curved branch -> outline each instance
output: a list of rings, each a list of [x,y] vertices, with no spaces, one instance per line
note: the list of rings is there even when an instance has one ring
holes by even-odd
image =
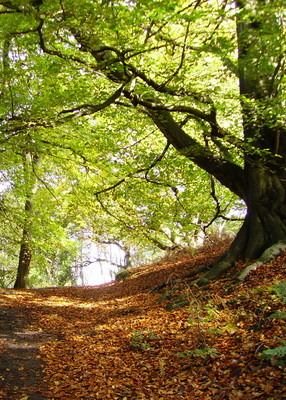
[[[175,71],[173,73],[162,85],[164,87],[169,83],[177,76],[181,69],[182,69],[185,58],[186,52],[187,43],[187,39],[189,34],[190,22],[188,22],[185,35],[184,40],[182,51],[179,64]]]
[[[80,105],[72,109],[67,110],[63,110],[58,114],[65,114],[69,113],[72,114],[64,118],[67,119],[71,119],[78,118],[84,116],[93,114],[107,107],[113,103],[120,97],[123,87],[122,85],[118,90],[117,90],[106,100],[103,103],[94,105],[90,104],[86,104]]]
[[[95,196],[98,196],[100,194],[105,193],[114,189],[119,186],[126,181],[126,179],[135,175],[141,172],[145,172],[146,171],[145,177],[151,169],[155,166],[162,160],[168,149],[170,145],[170,143],[168,142],[163,151],[148,167],[144,168],[140,168],[129,174],[124,178],[123,178],[113,185],[94,193]]]
[[[22,12],[22,10],[16,5],[12,4],[12,2],[10,1],[1,1],[0,4],[1,5],[4,7],[9,8],[7,9],[16,10],[14,11],[12,12]]]
[[[42,18],[38,26],[35,31],[38,32],[39,38],[39,42],[41,50],[45,53],[65,60],[71,60],[81,64],[87,64],[85,61],[78,57],[76,57],[72,55],[67,55],[60,52],[56,50],[52,50],[47,48],[45,43],[43,35],[42,30],[44,24],[44,20]]]
[[[172,246],[168,245],[166,245],[159,240],[158,238],[154,238],[149,235],[149,234],[142,232],[143,236],[147,238],[147,240],[151,242],[157,247],[161,250],[166,251],[170,250],[174,250],[180,246],[168,237],[168,241],[169,239],[173,244]],[[164,233],[166,237],[166,235],[165,232],[163,232],[159,230],[159,232]]]
[[[131,71],[134,76],[138,77],[145,83],[149,86],[156,90],[159,93],[169,94],[175,96],[188,96],[201,102],[202,103],[208,104],[212,104],[211,100],[208,96],[204,96],[200,94],[195,92],[191,92],[184,89],[180,89],[179,91],[175,88],[164,86],[164,84],[160,84],[156,82],[152,79],[148,77],[145,73],[141,71],[132,65],[125,62],[126,68],[130,71]]]
[[[211,226],[216,219],[220,216],[221,212],[220,202],[219,201],[217,197],[215,189],[215,184],[214,179],[211,175],[210,177],[211,188],[211,192],[210,194],[214,201],[216,205],[216,210],[215,214],[211,220],[206,224],[201,228],[206,236],[206,229]]]
[[[124,96],[132,101],[134,105],[141,105],[146,108],[152,110],[159,110],[157,111],[163,110],[173,112],[178,112],[187,113],[191,114],[196,117],[204,120],[208,122],[213,122],[213,112],[208,114],[198,109],[189,106],[181,105],[166,105],[152,100],[148,100],[144,99],[137,95],[126,90],[121,91],[124,95]]]
[[[220,158],[215,155],[208,149],[186,133],[178,123],[173,118],[170,112],[163,110],[156,110],[148,109],[148,114],[158,128],[172,145],[182,154],[188,158],[201,168],[212,175],[221,183],[242,199],[247,202],[247,186],[243,169],[239,166],[227,160]]]

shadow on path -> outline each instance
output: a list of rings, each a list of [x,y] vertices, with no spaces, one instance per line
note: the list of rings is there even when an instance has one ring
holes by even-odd
[[[31,326],[31,320],[29,316],[29,309],[22,307],[13,307],[0,304],[0,399],[11,400],[45,400],[46,398],[44,394],[43,367],[40,357],[39,347],[41,343],[52,339],[51,335],[35,330]]]

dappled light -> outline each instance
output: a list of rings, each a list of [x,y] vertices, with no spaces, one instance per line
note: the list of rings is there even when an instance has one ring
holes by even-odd
[[[118,399],[122,400],[147,399],[230,399],[235,400],[240,398],[269,400],[286,396],[284,360],[276,355],[263,358],[263,350],[280,347],[286,332],[283,319],[268,318],[275,312],[285,310],[285,292],[283,299],[268,288],[278,281],[285,281],[286,252],[270,263],[254,270],[243,284],[237,285],[229,278],[214,282],[206,290],[189,285],[186,279],[175,282],[170,281],[164,291],[150,293],[151,289],[164,280],[168,268],[168,275],[179,276],[181,271],[188,272],[210,259],[211,254],[197,256],[167,261],[137,269],[124,281],[93,287],[83,287],[49,288],[17,291],[5,290],[0,292],[1,310],[6,305],[15,310],[25,307],[30,325],[24,333],[26,341],[23,346],[27,352],[34,343],[28,341],[28,337],[40,332],[46,335],[44,340],[36,342],[43,367],[41,380],[37,383],[39,391],[36,399],[61,399],[65,400],[80,399]],[[5,384],[6,376],[1,394],[3,400],[10,389]],[[24,387],[21,398],[30,398],[31,391]],[[13,351],[3,335],[4,351]],[[13,388],[14,396],[21,388]],[[13,374],[6,365],[6,374]],[[238,270],[245,268],[242,263]],[[214,251],[213,258],[218,256]]]
[[[286,25],[285,0],[228,1],[224,0],[76,0],[0,0],[0,400],[286,400],[285,372],[286,338],[286,127],[285,123],[286,85]]]

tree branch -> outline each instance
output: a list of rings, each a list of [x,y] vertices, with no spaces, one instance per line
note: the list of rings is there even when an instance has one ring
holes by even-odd
[[[66,60],[71,60],[81,64],[87,64],[86,61],[81,59],[81,58],[73,56],[74,55],[67,55],[60,52],[56,50],[53,50],[49,49],[46,47],[42,31],[44,21],[42,18],[39,25],[36,29],[36,30],[38,33],[39,37],[39,41],[40,47],[44,53]]]
[[[146,174],[156,165],[162,160],[166,153],[170,145],[170,143],[167,143],[162,153],[155,159],[153,163],[151,163],[148,167],[144,168],[140,168],[134,171],[129,174],[124,178],[123,178],[113,185],[101,190],[94,193],[95,196],[98,196],[100,194],[105,193],[114,189],[119,186],[127,180],[125,179],[132,177],[138,173],[147,171]]]
[[[145,83],[149,86],[156,90],[156,92],[160,93],[169,94],[175,96],[188,96],[202,103],[208,104],[212,104],[212,103],[211,99],[207,96],[203,96],[203,95],[195,92],[191,92],[184,89],[180,89],[178,92],[178,89],[166,86],[163,85],[165,84],[159,84],[150,78],[143,72],[138,69],[132,65],[127,63],[125,63],[126,67],[131,71],[134,76],[138,77]]]
[[[247,187],[243,170],[240,166],[215,155],[208,149],[186,133],[178,123],[173,118],[170,112],[163,110],[156,110],[148,109],[148,114],[153,121],[171,144],[182,154],[188,158],[201,168],[212,175],[221,183],[242,199],[247,201]]]
[[[1,1],[0,4],[1,5],[4,7],[5,7],[12,10],[16,10],[18,12],[22,12],[22,11],[19,7],[15,5],[10,1]]]
[[[186,33],[185,34],[183,46],[179,64],[175,71],[173,73],[162,85],[164,87],[176,77],[180,71],[182,69],[185,58],[186,49],[187,45],[187,39],[189,34],[190,22],[187,25]]]
[[[146,100],[139,96],[134,93],[132,93],[127,90],[122,90],[125,97],[131,100],[134,105],[141,105],[146,108],[152,110],[163,110],[173,112],[177,112],[188,113],[193,115],[198,118],[202,119],[208,122],[213,122],[213,114],[212,112],[208,114],[198,109],[189,106],[181,105],[168,105],[164,104],[151,100]]]
[[[62,110],[58,115],[70,113],[72,115],[70,115],[64,118],[67,119],[71,119],[78,118],[84,116],[93,114],[107,107],[113,103],[119,98],[122,92],[123,86],[123,84],[119,89],[114,92],[109,98],[102,103],[97,105],[87,104],[80,105],[72,109],[66,110]]]

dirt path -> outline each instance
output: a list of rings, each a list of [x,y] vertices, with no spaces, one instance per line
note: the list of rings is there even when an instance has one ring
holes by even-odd
[[[51,340],[50,336],[38,330],[31,328],[31,320],[28,309],[20,306],[14,307],[7,305],[3,302],[0,302],[0,399],[11,400],[45,400],[44,394],[43,373],[42,374],[43,366],[39,354],[39,345],[47,340]]]

